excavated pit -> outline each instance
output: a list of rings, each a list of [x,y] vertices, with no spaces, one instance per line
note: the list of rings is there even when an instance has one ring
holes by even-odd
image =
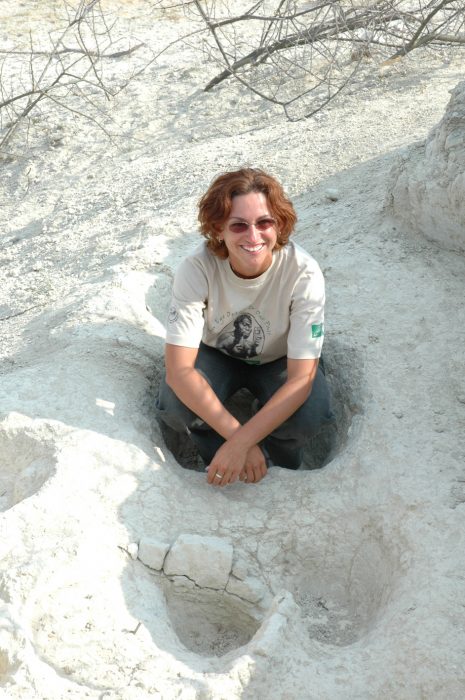
[[[46,483],[55,472],[56,461],[52,449],[41,439],[18,429],[13,431],[0,432],[0,511],[5,511],[38,492],[41,487]]]
[[[330,387],[335,423],[326,425],[319,434],[308,442],[304,449],[303,469],[317,469],[326,465],[338,454],[342,452],[346,444],[354,415],[362,413],[363,397],[362,367],[360,358],[356,350],[330,338],[326,343],[323,362],[327,381]],[[166,447],[173,455],[183,468],[204,472],[205,465],[196,447],[191,441],[187,433],[179,433],[159,420],[160,429]],[[253,414],[254,396],[246,389],[241,389],[224,404],[232,414],[242,423],[249,419]],[[164,370],[163,357],[157,361],[150,383],[150,397],[147,403],[151,405],[152,421],[156,420],[153,405]]]
[[[175,632],[179,640],[185,647],[199,656],[210,657],[220,657],[245,645],[249,642],[259,627],[259,623],[252,615],[248,605],[235,596],[230,595],[224,592],[197,588],[190,590],[176,588],[169,580],[165,580],[162,585],[164,591],[169,618]]]
[[[309,530],[306,538],[297,542],[295,549],[283,548],[282,555],[273,561],[273,571],[269,571],[269,582],[273,590],[285,589],[291,592],[301,610],[302,620],[310,638],[335,646],[347,646],[356,642],[374,628],[388,605],[401,568],[397,557],[374,519],[366,521],[364,515],[354,511],[335,519],[329,531],[329,523],[322,523],[320,534],[324,532],[331,532],[331,536],[321,540]]]

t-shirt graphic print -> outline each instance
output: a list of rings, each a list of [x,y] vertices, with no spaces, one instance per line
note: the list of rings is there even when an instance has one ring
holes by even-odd
[[[243,313],[239,315],[222,330],[218,336],[216,344],[217,349],[232,357],[246,360],[261,354],[264,345],[265,335],[263,328],[252,313]]]

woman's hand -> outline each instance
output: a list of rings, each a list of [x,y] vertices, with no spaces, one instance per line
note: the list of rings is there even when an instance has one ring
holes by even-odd
[[[254,446],[248,450],[232,438],[224,443],[217,451],[213,459],[208,468],[207,477],[208,483],[218,486],[223,486],[234,483],[239,479],[253,483],[259,481],[267,472],[265,458],[262,451],[258,446]]]
[[[257,444],[248,451],[245,466],[239,477],[240,480],[249,483],[258,483],[267,473],[267,467],[265,457],[261,449]]]
[[[231,437],[218,449],[208,468],[207,475],[207,479],[208,483],[219,486],[224,486],[227,484],[231,484],[237,481],[245,465],[247,454],[247,449]]]
[[[232,438],[223,444],[218,450],[208,468],[207,479],[208,483],[218,486],[223,486],[234,483],[239,479],[251,483],[256,483],[262,479],[267,473],[266,461],[263,453],[259,446],[255,445],[246,452],[244,448],[236,443]]]

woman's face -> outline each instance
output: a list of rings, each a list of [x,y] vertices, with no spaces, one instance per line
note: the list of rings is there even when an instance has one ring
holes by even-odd
[[[231,213],[223,228],[221,235],[228,250],[230,265],[237,276],[244,278],[256,278],[269,268],[272,262],[272,253],[277,241],[276,225],[271,214],[266,197],[263,193],[252,192],[244,195],[239,195],[233,198]],[[244,231],[234,232],[234,224],[249,223]],[[258,230],[255,225],[261,221],[262,230]]]
[[[238,329],[241,333],[243,337],[247,337],[250,335],[252,328],[252,323],[250,318],[246,317],[242,317],[238,324]]]

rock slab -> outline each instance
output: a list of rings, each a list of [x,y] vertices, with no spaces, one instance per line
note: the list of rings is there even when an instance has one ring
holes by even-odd
[[[140,541],[138,555],[140,560],[149,567],[155,570],[162,570],[164,561],[170,547],[167,543],[147,537],[143,537]]]
[[[168,554],[164,566],[165,575],[181,575],[186,576],[195,582],[198,586],[216,589],[225,589],[232,566],[233,554],[233,546],[222,538],[214,537],[206,537],[188,534],[182,534],[176,540]]]

